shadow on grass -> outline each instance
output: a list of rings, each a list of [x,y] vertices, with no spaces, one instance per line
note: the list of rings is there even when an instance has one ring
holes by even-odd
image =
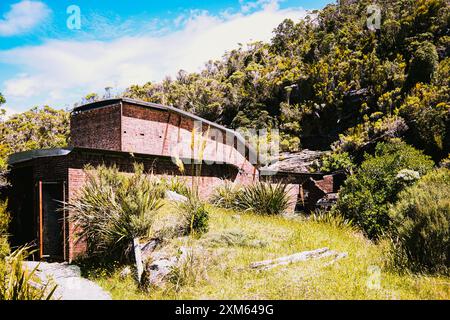
[[[96,278],[101,277],[107,277],[111,276],[119,269],[132,265],[131,259],[126,257],[114,255],[110,255],[108,256],[102,256],[84,257],[76,260],[75,264],[79,266],[83,277],[92,277]]]

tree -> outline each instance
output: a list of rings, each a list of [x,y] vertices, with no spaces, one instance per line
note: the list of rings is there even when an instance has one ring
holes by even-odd
[[[429,83],[436,68],[439,60],[438,54],[435,45],[429,42],[430,41],[426,41],[419,44],[417,49],[416,49],[410,62],[410,67],[409,71],[408,80],[411,86],[418,82]]]
[[[0,120],[0,165],[6,166],[7,158],[12,153],[36,149],[41,149],[63,147],[67,146],[69,134],[69,113],[63,110],[56,110],[50,107],[46,106],[42,108],[35,107],[26,112],[13,115],[5,120]]]
[[[404,179],[400,172],[405,169],[416,171],[420,177],[432,169],[434,163],[428,156],[399,140],[392,140],[391,142],[385,143],[379,143],[376,148],[375,155],[367,155],[365,160],[358,169],[356,173],[348,178],[339,192],[339,198],[334,210],[338,212],[348,219],[351,220],[362,229],[367,236],[372,239],[377,239],[387,231],[390,224],[390,220],[388,214],[389,204],[393,204],[397,199],[397,194],[412,181],[409,179]]]
[[[341,1],[337,4],[329,4],[315,16],[298,21],[284,20],[274,31],[274,35],[270,43],[254,42],[227,52],[220,60],[208,62],[199,73],[180,72],[175,79],[168,78],[161,82],[129,87],[125,95],[170,105],[192,112],[229,127],[257,128],[263,126],[280,128],[281,148],[286,151],[295,151],[301,148],[327,148],[353,128],[364,128],[365,132],[378,131],[379,119],[394,117],[418,81],[427,84],[431,81],[444,90],[448,85],[450,77],[443,64],[449,51],[448,23],[450,15],[447,0],[378,0],[383,9],[383,24],[378,34],[366,28],[367,8],[374,1],[363,0],[359,1]],[[415,138],[407,141],[417,147],[422,147],[422,142]],[[412,112],[407,124],[414,124],[418,115]]]

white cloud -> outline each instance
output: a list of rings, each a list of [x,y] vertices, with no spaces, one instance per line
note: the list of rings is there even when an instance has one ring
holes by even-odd
[[[0,19],[0,36],[11,36],[24,33],[30,30],[40,23],[49,16],[50,10],[45,4],[39,1],[33,1],[26,0],[13,4],[8,12],[4,14],[3,19]]]
[[[23,73],[4,82],[1,89],[8,102],[8,107],[18,110],[37,104],[48,104],[55,106],[70,105],[80,99],[81,95],[91,92],[102,92],[105,87],[110,86],[122,90],[133,84],[142,84],[148,81],[159,81],[168,75],[175,75],[178,70],[198,71],[207,60],[220,58],[226,50],[236,48],[238,43],[246,43],[259,40],[268,41],[272,36],[273,29],[285,18],[299,19],[307,15],[304,9],[280,9],[274,5],[269,5],[250,14],[239,13],[225,16],[214,16],[204,12],[198,12],[184,21],[182,29],[160,36],[126,36],[110,41],[74,41],[50,40],[39,46],[22,47],[0,52],[0,62],[19,66]]]
[[[247,13],[260,8],[265,9],[270,9],[277,10],[279,6],[278,5],[278,0],[260,0],[252,1],[240,0],[239,2],[241,6],[241,10],[243,13]]]

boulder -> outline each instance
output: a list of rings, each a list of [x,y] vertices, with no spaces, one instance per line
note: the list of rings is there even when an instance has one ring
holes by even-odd
[[[187,197],[184,196],[177,193],[173,191],[166,191],[165,194],[165,198],[171,201],[180,202],[185,202],[188,200]]]
[[[152,262],[147,266],[147,270],[148,280],[149,284],[157,286],[161,286],[165,281],[167,276],[178,263],[178,257],[170,257],[172,258],[157,260]]]

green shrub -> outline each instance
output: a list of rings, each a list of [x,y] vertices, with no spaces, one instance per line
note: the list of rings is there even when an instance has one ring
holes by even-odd
[[[348,174],[352,174],[355,167],[351,157],[348,152],[332,152],[324,155],[320,161],[321,162],[320,171],[326,173],[342,170],[348,173]]]
[[[187,200],[178,203],[178,209],[184,218],[185,232],[192,235],[196,236],[200,236],[208,231],[209,223],[209,213],[206,202],[202,201],[198,196],[197,192],[190,191],[187,196]]]
[[[169,288],[176,292],[177,292],[183,287],[187,286],[191,286],[206,279],[207,279],[207,275],[206,266],[205,259],[209,259],[206,257],[201,255],[193,248],[186,248],[186,251],[184,253],[179,250],[179,260],[178,264],[172,267],[168,275]]]
[[[319,210],[318,210],[312,214],[309,218],[311,221],[315,221],[315,222],[327,224],[333,226],[337,228],[354,228],[352,221],[345,218],[341,215],[341,214],[328,211],[329,212],[323,212]]]
[[[399,140],[393,140],[388,143],[379,143],[376,148],[375,156],[367,155],[365,159],[356,173],[348,178],[339,192],[339,198],[337,203],[333,210],[340,212],[345,218],[350,220],[364,231],[367,236],[372,239],[377,239],[387,230],[390,220],[388,214],[389,204],[394,203],[397,199],[397,194],[406,186],[414,181],[408,181],[399,176],[399,172],[404,169],[408,169],[418,172],[421,176],[427,173],[433,166],[433,162],[428,156]]]
[[[89,256],[117,254],[121,255],[128,253],[135,238],[150,236],[151,229],[155,216],[161,205],[160,193],[156,191],[156,186],[143,171],[143,166],[135,164],[135,172],[131,175],[121,174],[116,167],[109,168],[104,166],[97,167],[95,171],[87,170],[87,182],[76,199],[67,204],[72,213],[71,218],[80,231],[78,237],[87,240]]]
[[[447,271],[450,265],[450,169],[442,168],[433,171],[421,178],[418,183],[405,189],[399,194],[397,203],[390,208],[389,215],[392,221],[392,236],[400,257],[404,256],[404,260],[411,269],[429,271]]]
[[[38,267],[30,271],[23,267],[22,262],[28,255],[27,248],[20,248],[6,257],[4,262],[0,267],[0,300],[50,300],[56,289],[56,286],[50,286],[50,281],[43,285],[34,275]]]
[[[187,196],[189,193],[189,189],[186,183],[185,179],[175,176],[167,180],[167,190],[175,192],[181,195]]]
[[[241,187],[236,185],[233,183],[227,180],[225,183],[216,188],[209,201],[214,205],[218,207],[229,209],[235,208],[237,204],[236,205],[236,200],[238,195],[241,191]]]
[[[2,259],[8,255],[9,253],[9,246],[7,237],[8,227],[10,221],[10,217],[7,211],[7,202],[0,202],[0,259]]]
[[[159,197],[164,198],[166,191],[172,191],[177,193],[181,195],[187,196],[189,192],[189,189],[186,183],[186,180],[178,176],[174,176],[172,177],[165,177],[159,178],[155,177],[151,177],[151,181],[154,186],[155,190],[158,194]]]
[[[256,182],[256,183],[243,187],[241,192],[237,193],[236,204],[236,208],[246,211],[251,211],[258,214],[275,215],[284,213],[288,208],[290,204],[287,185],[282,183],[274,184],[263,182]]]

